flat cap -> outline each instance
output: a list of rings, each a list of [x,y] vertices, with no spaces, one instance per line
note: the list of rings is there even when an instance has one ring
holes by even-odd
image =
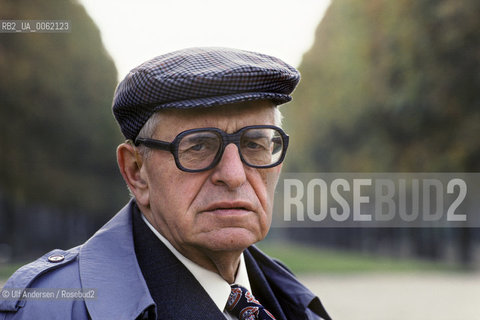
[[[278,105],[291,100],[291,93],[299,81],[300,75],[296,69],[277,58],[263,54],[235,49],[225,48],[206,47],[185,49],[165,54],[154,58],[133,69],[117,87],[113,99],[113,112],[122,132],[127,139],[135,139],[143,126],[150,116],[157,111],[166,108],[187,108],[208,107],[245,101],[268,99]]]

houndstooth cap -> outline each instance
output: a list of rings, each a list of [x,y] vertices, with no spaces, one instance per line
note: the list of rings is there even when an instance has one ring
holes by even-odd
[[[165,54],[154,58],[133,69],[117,87],[113,99],[113,112],[122,132],[127,139],[135,139],[144,124],[153,113],[164,108],[178,108],[185,109],[189,108],[208,107],[246,101],[268,99],[278,105],[290,101],[292,92],[300,79],[300,74],[296,69],[277,58],[264,54],[235,49],[208,47],[206,48],[189,48]]]

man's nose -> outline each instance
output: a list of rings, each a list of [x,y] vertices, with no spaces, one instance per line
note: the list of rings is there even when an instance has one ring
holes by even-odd
[[[223,154],[212,175],[212,179],[214,184],[222,184],[226,185],[230,189],[234,189],[240,187],[246,180],[246,176],[244,164],[241,160],[238,148],[235,144],[232,143],[226,146]]]

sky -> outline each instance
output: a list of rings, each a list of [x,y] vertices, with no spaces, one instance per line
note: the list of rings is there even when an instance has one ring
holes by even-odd
[[[244,0],[240,1],[222,0],[119,0],[115,1],[79,0],[84,6],[99,28],[106,48],[114,60],[121,79],[133,68],[145,61],[158,55],[179,49],[196,46],[218,46],[231,47],[260,52],[275,56],[296,67],[301,63],[302,55],[312,46],[315,31],[331,0]]]

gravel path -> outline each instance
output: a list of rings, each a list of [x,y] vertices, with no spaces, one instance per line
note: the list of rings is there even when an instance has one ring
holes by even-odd
[[[301,276],[301,281],[320,297],[327,310],[334,320],[350,319],[361,320],[448,320],[480,320],[480,273],[472,274],[438,274],[420,273],[416,274],[376,274]]]

